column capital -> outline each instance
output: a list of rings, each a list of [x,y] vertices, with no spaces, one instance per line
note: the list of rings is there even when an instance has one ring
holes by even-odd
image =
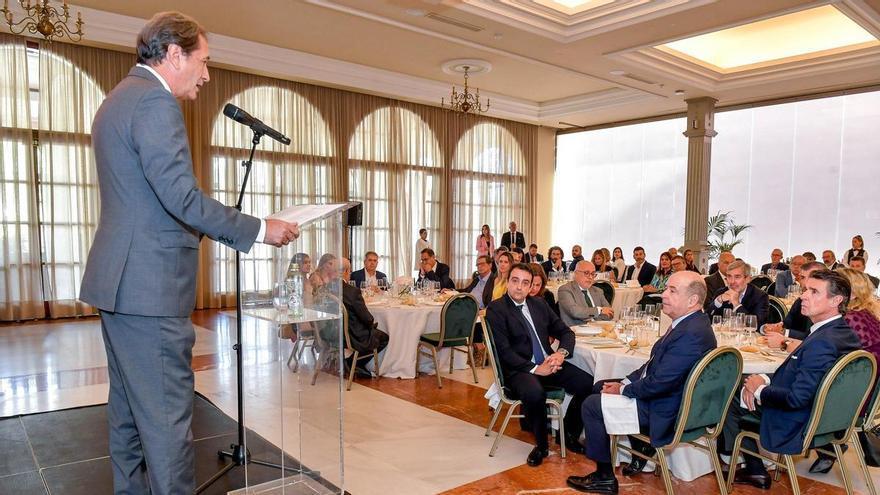
[[[684,100],[688,104],[687,115],[687,127],[683,135],[689,138],[699,137],[710,138],[716,137],[717,133],[714,129],[714,116],[716,99],[709,97],[701,97]]]

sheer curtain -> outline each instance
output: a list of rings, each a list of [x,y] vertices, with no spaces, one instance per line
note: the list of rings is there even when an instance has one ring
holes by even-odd
[[[530,173],[529,162],[534,163],[534,159],[529,160],[523,151],[522,138],[518,139],[505,126],[495,122],[468,119],[457,121],[461,137],[457,141],[451,167],[451,178],[452,236],[454,265],[452,272],[461,283],[474,271],[476,258],[475,242],[483,224],[489,225],[498,245],[511,220],[515,221],[530,243],[530,229],[533,224],[531,215],[536,206],[530,199],[526,180]]]
[[[364,202],[363,226],[355,233],[353,258],[355,268],[362,267],[364,253],[369,250],[376,251],[380,258],[380,270],[390,277],[409,275],[416,269],[414,246],[420,228],[426,228],[439,259],[444,259],[443,232],[440,222],[440,186],[442,158],[438,141],[432,129],[426,121],[412,110],[401,106],[389,105],[375,110],[365,116],[355,129],[349,148],[348,192],[350,200]]]
[[[13,320],[45,317],[42,299],[40,268],[40,249],[35,180],[32,153],[32,139],[27,56],[27,48],[23,38],[0,34],[0,158],[2,165],[0,175],[0,201],[2,205],[0,221],[0,269],[0,320]]]
[[[39,177],[40,216],[43,250],[45,299],[49,302],[50,316],[68,316],[93,313],[95,309],[78,301],[79,288],[87,257],[99,218],[99,193],[90,132],[93,119],[107,91],[124,77],[134,58],[129,55],[59,43],[42,42],[39,51],[38,173]]]
[[[253,86],[236,93],[228,101],[256,116],[270,126],[281,130],[292,139],[289,147],[264,136],[258,146],[243,205],[243,212],[262,218],[280,209],[295,204],[333,202],[335,144],[329,128],[321,112],[304,96],[285,84]],[[209,173],[212,197],[227,205],[235,204],[244,172],[241,162],[247,158],[253,137],[250,129],[219,114],[213,124]],[[210,297],[223,306],[234,305],[234,252],[219,243],[211,243],[210,250]],[[242,286],[247,290],[269,290],[274,257],[282,255],[282,251],[263,244],[256,244],[249,253],[243,254]],[[212,80],[219,90],[218,96],[238,89],[239,76],[224,71]],[[323,250],[324,239],[320,232],[314,238],[302,237],[299,242],[311,253]]]
[[[628,264],[632,263],[632,249],[639,244],[645,248],[648,262],[656,264],[660,254],[672,246],[679,247],[683,242],[687,168],[687,139],[681,135],[686,123],[684,119],[667,120],[561,135],[557,139],[557,166],[554,187],[553,222],[553,238],[567,254],[573,244],[581,244],[587,254],[600,247],[621,247]]]

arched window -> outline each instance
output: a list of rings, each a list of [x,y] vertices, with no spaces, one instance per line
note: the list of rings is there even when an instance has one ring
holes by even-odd
[[[283,132],[292,139],[291,145],[285,146],[267,137],[263,138],[257,149],[243,204],[243,212],[262,218],[292,204],[331,202],[330,189],[332,171],[329,162],[333,154],[334,146],[330,131],[319,110],[301,95],[287,88],[261,86],[248,89],[234,96],[229,102],[244,109],[270,126]],[[252,139],[252,130],[219,114],[213,127],[212,144],[212,194],[215,199],[230,206],[235,204],[244,172],[241,162],[247,159]],[[281,255],[282,251],[263,244],[255,244],[251,251],[242,255],[242,286],[244,290],[266,290],[271,288],[273,257]],[[212,294],[222,297],[235,292],[234,252],[222,244],[214,243],[211,271]],[[320,230],[315,239],[306,234],[299,240],[301,246],[309,246],[309,252],[323,250]],[[222,304],[233,303],[225,299]]]
[[[349,200],[364,202],[364,226],[355,235],[352,254],[354,266],[358,268],[362,266],[364,251],[376,251],[380,258],[379,270],[391,277],[411,274],[415,267],[415,242],[420,228],[427,228],[435,251],[443,234],[439,229],[440,168],[441,156],[438,143],[433,131],[420,116],[408,109],[397,107],[383,107],[367,115],[356,127],[349,146]]]
[[[453,257],[455,264],[452,268],[453,274],[469,274],[473,272],[476,259],[475,241],[483,224],[489,224],[498,245],[510,221],[516,221],[522,228],[526,209],[526,161],[518,140],[505,128],[493,122],[484,122],[476,125],[464,133],[457,143],[452,165],[452,195]]]

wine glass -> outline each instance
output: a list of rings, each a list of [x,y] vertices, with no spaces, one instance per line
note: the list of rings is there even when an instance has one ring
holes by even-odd
[[[382,278],[377,281],[378,288],[382,291],[387,291],[388,289],[388,281],[386,278]]]
[[[282,281],[274,284],[272,293],[273,297],[273,305],[276,312],[276,317],[284,319],[288,315],[289,307],[288,303],[289,301],[289,292],[287,283]]]
[[[755,344],[755,333],[758,327],[756,315],[745,315],[744,321],[744,325],[746,333],[747,343],[750,344]]]

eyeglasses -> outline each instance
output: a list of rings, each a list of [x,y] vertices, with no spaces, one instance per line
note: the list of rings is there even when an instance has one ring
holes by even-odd
[[[585,271],[575,270],[575,272],[583,274],[585,277],[589,278],[593,278],[596,276],[596,272],[594,271]]]

